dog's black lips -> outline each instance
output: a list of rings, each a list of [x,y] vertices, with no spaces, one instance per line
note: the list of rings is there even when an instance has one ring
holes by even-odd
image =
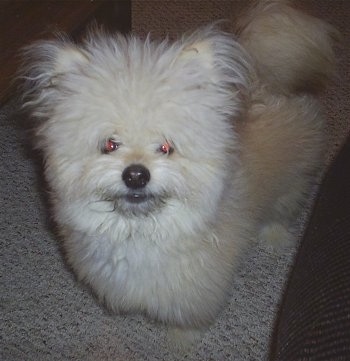
[[[138,203],[147,202],[145,201],[149,200],[150,196],[143,192],[139,192],[135,191],[133,192],[131,192],[125,195],[125,200],[128,202],[136,204]]]
[[[115,194],[105,194],[101,201],[113,202],[113,211],[126,216],[147,216],[148,214],[160,211],[166,204],[169,197],[166,193],[160,194],[155,194],[141,190],[128,191],[130,192]]]
[[[166,202],[164,197],[141,191],[133,191],[126,194],[121,198],[115,200],[115,210],[122,214],[135,216],[146,215],[159,211],[164,206]]]

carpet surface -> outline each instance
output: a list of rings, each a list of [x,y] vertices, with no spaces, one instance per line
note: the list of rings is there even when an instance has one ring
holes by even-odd
[[[18,103],[14,100],[0,106],[0,322],[0,359],[6,361],[39,360],[103,360],[126,361],[161,360],[215,361],[224,360],[246,361],[267,359],[270,335],[278,306],[297,245],[293,249],[279,253],[273,252],[262,245],[257,245],[243,262],[232,284],[232,297],[216,322],[206,334],[200,344],[186,357],[173,353],[167,346],[163,327],[149,322],[141,317],[132,315],[112,315],[97,303],[88,290],[77,282],[64,262],[57,239],[52,232],[43,183],[40,179],[40,167],[35,157],[28,151],[26,135],[19,126],[24,120],[17,114]],[[328,120],[327,132],[328,138],[325,169],[329,164],[350,130],[350,68],[349,25],[350,1],[320,1],[302,2],[313,14],[323,17],[336,26],[344,36],[344,41],[336,46],[339,63],[339,77],[322,98]],[[170,37],[198,26],[222,18],[233,19],[241,10],[245,1],[149,1],[139,0],[132,3],[132,19],[134,32],[143,36],[151,30],[155,38],[169,33]],[[300,238],[309,211],[305,210],[299,221],[299,228],[296,232],[296,239]]]

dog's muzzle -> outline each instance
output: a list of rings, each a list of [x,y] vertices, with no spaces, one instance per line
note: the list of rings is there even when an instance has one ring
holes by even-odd
[[[160,211],[165,206],[170,195],[164,191],[160,193],[153,193],[147,186],[151,179],[150,171],[143,164],[131,164],[124,169],[121,175],[122,180],[126,187],[126,189],[118,193],[110,192],[107,190],[100,195],[100,202],[107,202],[108,204],[112,204],[113,208],[111,210],[128,217],[135,216],[146,216],[152,213]]]

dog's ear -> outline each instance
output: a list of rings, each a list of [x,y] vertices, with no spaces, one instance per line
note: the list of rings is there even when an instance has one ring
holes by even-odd
[[[53,74],[57,75],[58,74],[62,74],[71,72],[75,70],[82,65],[88,62],[88,58],[87,57],[82,50],[74,46],[70,45],[68,46],[62,46],[58,48],[56,54],[53,64],[53,69],[52,67]]]
[[[47,41],[39,41],[23,49],[22,55],[23,63],[22,68],[20,72],[24,79],[31,82],[35,86],[45,87],[50,85],[54,85],[57,81],[57,77],[63,74],[72,72],[88,61],[88,60],[84,52],[68,40],[60,39],[59,40]]]
[[[23,97],[23,105],[24,109],[32,107],[36,109],[36,114],[45,118],[52,108],[56,101],[64,92],[62,86],[65,77],[80,70],[79,69],[89,61],[83,50],[79,48],[68,40],[62,39],[48,41],[39,41],[23,49],[22,54],[22,65],[19,70],[18,75],[18,79]]]
[[[235,39],[233,34],[228,34],[221,31],[214,25],[202,28],[182,39],[182,45],[181,52],[177,58],[177,62],[181,62],[182,65],[192,67],[193,71],[199,71],[203,77],[203,80],[222,87],[246,87],[249,81],[250,71],[250,66],[249,57]]]
[[[212,69],[214,66],[214,55],[215,53],[209,40],[200,40],[184,47],[180,55],[179,60],[184,62],[189,61],[195,61],[199,62],[201,66],[208,69]]]

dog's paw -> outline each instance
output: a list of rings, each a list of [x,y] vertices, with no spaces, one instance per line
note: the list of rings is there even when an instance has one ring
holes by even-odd
[[[178,352],[186,354],[192,350],[200,341],[203,337],[204,331],[197,329],[185,329],[173,327],[168,329],[168,344],[171,349]]]
[[[294,237],[286,227],[282,224],[277,222],[272,222],[274,223],[269,223],[262,226],[260,230],[259,237],[259,241],[263,242],[274,249],[280,249],[289,248],[293,246],[294,242]]]

